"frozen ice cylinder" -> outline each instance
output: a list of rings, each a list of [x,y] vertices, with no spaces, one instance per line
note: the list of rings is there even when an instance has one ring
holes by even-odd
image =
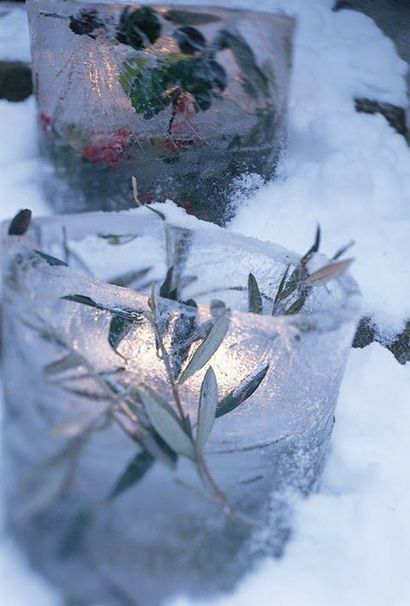
[[[96,3],[83,1],[27,0],[32,44],[33,71],[43,152],[55,168],[44,176],[51,205],[59,212],[79,212],[89,210],[118,210],[133,206],[128,186],[131,175],[137,176],[141,201],[172,199],[200,218],[222,224],[230,215],[229,200],[235,180],[245,173],[258,173],[264,180],[272,176],[284,137],[294,21],[286,16],[253,11],[201,6]]]
[[[153,606],[179,591],[198,596],[229,588],[260,554],[279,553],[289,530],[284,488],[308,493],[318,482],[330,438],[338,392],[359,313],[358,287],[348,273],[311,292],[300,314],[271,316],[272,301],[287,265],[297,265],[301,257],[278,246],[237,235],[187,216],[169,203],[163,207],[169,218],[166,222],[146,208],[118,213],[88,213],[35,220],[27,235],[2,237],[3,275],[3,371],[5,395],[4,435],[6,455],[7,516],[11,529],[36,566],[63,591],[70,603]],[[152,281],[162,283],[168,267],[174,267],[173,277],[161,289],[162,296],[178,286],[181,300],[195,299],[199,309],[157,296],[157,319],[165,346],[184,367],[201,339],[184,350],[188,333],[199,335],[223,316],[222,300],[232,310],[228,331],[208,363],[180,386],[181,401],[195,428],[201,382],[210,364],[214,368],[221,400],[261,368],[269,369],[255,392],[237,408],[216,419],[203,454],[211,474],[237,516],[205,493],[193,463],[180,455],[174,472],[166,463],[167,451],[161,448],[158,460],[141,450],[139,433],[132,434],[128,417],[114,407],[108,415],[101,414],[127,390],[146,384],[176,409],[152,325],[140,314],[149,312],[148,299]],[[248,312],[248,273],[253,272],[260,286],[264,315]],[[135,319],[119,340],[118,331],[130,317]],[[128,403],[137,416],[143,413]]]

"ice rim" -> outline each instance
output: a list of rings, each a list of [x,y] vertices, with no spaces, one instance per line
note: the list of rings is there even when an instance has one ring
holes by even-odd
[[[124,233],[137,236],[149,234],[159,239],[167,237],[167,229],[183,230],[205,237],[210,247],[219,244],[237,249],[244,253],[256,253],[270,258],[273,264],[296,264],[302,255],[276,244],[230,232],[223,228],[187,215],[178,209],[172,209],[171,215],[164,222],[151,215],[146,208],[110,212],[96,211],[92,212],[35,218],[25,236],[8,236],[7,231],[10,224],[10,219],[0,222],[0,261],[2,265],[9,255],[13,256],[24,249],[28,252],[38,250],[53,255],[51,250],[56,243],[61,243],[62,230],[66,230],[67,240],[81,241],[88,237],[106,233]],[[339,294],[340,304],[329,309],[300,312],[289,315],[256,314],[232,309],[232,316],[244,319],[249,318],[255,326],[262,328],[283,327],[289,325],[306,327],[307,321],[312,328],[332,330],[336,326],[359,319],[361,307],[361,292],[358,284],[348,271],[332,281],[340,290]],[[112,285],[101,279],[88,277],[89,284],[95,290],[99,286],[110,289],[115,298],[115,290],[134,296],[137,291],[148,299],[149,293],[127,287]],[[51,271],[75,273],[82,276],[82,289],[86,284],[83,273],[69,267],[51,267],[44,261],[44,267]],[[182,303],[167,301],[176,310],[185,307]],[[209,312],[209,306],[198,303],[198,310]],[[18,247],[10,246],[11,239]],[[323,261],[331,261],[322,254]],[[317,289],[322,291],[327,286]],[[155,205],[160,209],[163,205]],[[171,266],[168,259],[167,267]]]

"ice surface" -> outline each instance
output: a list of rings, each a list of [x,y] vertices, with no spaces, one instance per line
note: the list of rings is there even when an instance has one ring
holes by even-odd
[[[229,588],[259,554],[280,553],[288,532],[289,513],[282,496],[283,489],[307,493],[317,484],[329,441],[337,395],[359,313],[357,285],[347,275],[319,289],[302,314],[285,316],[258,315],[245,312],[247,276],[253,270],[266,300],[272,299],[287,265],[297,263],[297,256],[275,245],[244,238],[194,220],[195,228],[188,231],[184,213],[172,206],[173,224],[164,222],[144,207],[133,212],[84,214],[35,221],[26,238],[5,237],[3,249],[5,268],[3,303],[4,365],[6,418],[8,520],[36,564],[70,596],[90,601],[114,599],[107,583],[102,586],[98,571],[101,567],[116,586],[132,597],[138,590],[140,604],[150,606],[183,588],[198,596]],[[99,414],[106,401],[98,381],[81,377],[91,364],[96,373],[111,373],[122,386],[148,384],[172,402],[169,385],[155,347],[155,338],[146,320],[139,321],[120,344],[118,356],[107,342],[111,314],[62,300],[61,296],[81,294],[112,310],[148,310],[146,293],[110,285],[60,266],[51,266],[32,250],[56,254],[57,244],[70,264],[71,242],[77,240],[76,253],[92,272],[94,238],[81,241],[88,229],[112,249],[102,253],[115,266],[128,256],[135,260],[135,270],[151,269],[144,277],[146,287],[171,265],[180,284],[182,301],[193,297],[205,303],[215,296],[232,307],[230,327],[221,345],[211,359],[222,397],[250,375],[268,363],[267,375],[254,394],[236,410],[217,420],[205,453],[211,471],[235,509],[259,522],[255,530],[240,524],[205,499],[175,484],[169,469],[157,462],[138,486],[106,506],[103,499],[137,449],[115,424],[91,434],[75,463],[75,472],[61,498],[43,501],[46,488],[40,484],[42,497],[27,486],[27,477],[38,477],[36,470],[70,442],[65,435],[55,438],[55,427]],[[158,320],[166,346],[176,353],[186,342],[178,336],[191,310],[158,299]],[[64,563],[55,558],[78,511],[86,509],[93,518],[83,543]],[[195,422],[204,367],[180,389],[186,411]],[[88,361],[51,376],[45,369],[69,351],[77,352]],[[180,460],[177,470],[177,481],[199,488],[192,466]],[[60,481],[61,469],[51,466],[43,472],[47,490],[53,491],[54,481]],[[195,320],[198,330],[213,321],[208,308],[200,306]],[[151,260],[142,254],[147,247],[154,252]],[[174,220],[178,214],[184,217],[183,227]],[[93,391],[95,397],[77,393]],[[116,552],[115,566],[109,554]],[[52,519],[53,532],[46,532]]]

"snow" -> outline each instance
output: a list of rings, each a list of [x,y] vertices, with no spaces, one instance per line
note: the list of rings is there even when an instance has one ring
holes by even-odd
[[[0,5],[0,60],[10,60],[28,62],[31,60],[30,44],[28,32],[28,27],[24,7],[13,7],[13,10],[9,10],[11,4],[8,2],[2,2]]]
[[[359,96],[405,105],[405,63],[399,59],[392,44],[368,17],[351,11],[331,12],[332,0],[262,0],[257,8],[280,8],[299,17],[289,118],[290,127],[288,151],[281,163],[279,179],[261,189],[241,206],[229,229],[274,242],[302,252],[311,244],[317,221],[322,225],[324,252],[331,253],[350,239],[356,240],[354,274],[362,286],[365,311],[372,314],[387,339],[410,315],[409,279],[410,275],[410,151],[403,138],[393,131],[382,116],[355,113],[353,98]],[[331,452],[320,492],[295,504],[294,532],[282,561],[267,559],[246,577],[234,593],[206,603],[215,606],[272,606],[409,606],[410,598],[409,566],[410,562],[410,490],[407,467],[410,456],[410,443],[408,439],[410,382],[409,368],[400,366],[389,352],[375,343],[364,350],[353,350],[340,397]],[[38,214],[48,212],[38,183],[41,166],[36,153],[34,103],[32,99],[17,105],[0,100],[0,217],[11,217],[20,207],[30,207]],[[57,606],[59,600],[28,568],[24,560],[0,530],[0,606]],[[20,8],[0,18],[0,58],[28,59],[28,41],[23,12]],[[198,605],[182,596],[172,602],[172,606]]]
[[[329,12],[328,2],[314,3],[292,2],[292,7],[299,6],[299,28],[294,63],[293,86],[289,112],[290,130],[287,154],[281,164],[281,179],[262,189],[239,210],[230,227],[247,235],[277,241],[291,249],[305,250],[311,242],[317,221],[321,224],[325,252],[330,252],[339,245],[352,239],[357,242],[352,254],[357,258],[353,273],[360,283],[364,297],[364,311],[373,317],[387,338],[399,330],[410,315],[410,300],[408,293],[410,274],[408,234],[410,230],[410,152],[405,140],[393,130],[382,116],[355,113],[353,98],[363,96],[400,105],[406,105],[405,63],[396,55],[392,41],[383,36],[371,19],[354,11]]]

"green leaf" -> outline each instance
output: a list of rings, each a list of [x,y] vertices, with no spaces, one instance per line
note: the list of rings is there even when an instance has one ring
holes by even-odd
[[[286,282],[289,272],[291,266],[289,264],[286,269],[283,275],[276,294],[274,301],[274,306],[273,311],[275,310],[275,306],[281,301],[282,295]]]
[[[37,250],[33,251],[46,261],[49,265],[54,266],[63,266],[68,267],[67,263],[55,257],[40,251]]]
[[[141,480],[149,470],[155,462],[155,458],[145,450],[143,450],[132,458],[110,492],[108,498],[109,502],[113,500],[121,494],[131,488]]]
[[[88,306],[98,309],[104,309],[101,305],[95,302],[94,300],[87,296],[76,294],[72,295],[67,295],[62,297],[63,300],[65,300],[79,303]]]
[[[258,65],[254,53],[252,49],[242,36],[237,32],[225,30],[219,34],[215,44],[221,49],[230,48],[242,73],[242,86],[246,93],[254,98],[262,97],[266,101],[271,97],[268,77]]]
[[[335,279],[347,271],[354,259],[350,258],[345,260],[341,261],[332,262],[311,274],[303,280],[302,280],[301,284],[304,286],[310,286],[315,287],[322,286],[326,284],[330,281]]]
[[[121,342],[127,335],[136,323],[136,321],[118,316],[114,315],[111,320],[109,330],[108,341],[113,350],[117,353],[117,349]]]
[[[94,301],[94,300],[87,296],[78,294],[68,295],[61,297],[61,299],[78,303],[100,310],[105,311],[127,320],[137,321],[141,320],[143,316],[143,312],[139,310],[127,309],[126,308],[112,307],[107,306]]]
[[[128,287],[132,284],[139,281],[143,278],[150,272],[152,268],[148,267],[149,268],[143,268],[142,270],[126,272],[126,273],[119,275],[109,280],[109,283],[115,285],[122,287]]]
[[[174,276],[174,268],[172,265],[167,271],[166,277],[163,283],[160,288],[159,293],[160,297],[175,301],[179,300],[177,294],[177,289],[173,288]]]
[[[150,421],[156,431],[172,450],[181,455],[194,460],[196,459],[196,455],[193,442],[184,430],[180,421],[176,416],[174,411],[170,412],[169,407],[165,408],[160,398],[152,390],[148,391],[144,389],[138,388],[138,395],[144,406]]]
[[[56,374],[79,367],[81,364],[79,361],[78,356],[72,353],[70,353],[56,361],[50,363],[45,366],[44,371],[45,375],[51,375]]]
[[[248,399],[257,389],[265,377],[269,368],[268,364],[247,376],[240,384],[240,385],[230,392],[218,403],[216,411],[216,419],[232,411]]]
[[[93,514],[91,510],[86,508],[83,508],[75,515],[62,539],[58,552],[59,557],[62,559],[67,559],[78,552],[82,547],[86,534],[93,520]]]
[[[355,242],[356,241],[352,240],[347,243],[347,244],[343,246],[339,249],[337,251],[332,258],[333,262],[334,261],[338,259],[342,256],[353,246],[354,246]]]
[[[284,314],[286,315],[290,315],[298,313],[301,311],[306,301],[307,297],[307,292],[303,292],[288,308],[284,310]]]
[[[179,25],[189,25],[193,26],[198,25],[203,25],[220,21],[222,17],[208,13],[203,13],[195,11],[188,11],[171,9],[164,13],[164,18],[167,20]]]
[[[167,84],[165,80],[165,73],[163,68],[156,67],[152,64],[146,65],[144,61],[139,57],[134,57],[123,64],[123,71],[120,78],[120,82],[125,92],[129,96],[132,105],[137,113],[143,115],[144,119],[151,119],[171,103],[171,98],[164,97],[164,92],[167,88]]]
[[[300,261],[300,266],[304,267],[309,260],[310,260],[314,253],[318,252],[319,248],[320,248],[321,234],[321,229],[319,224],[318,224],[316,229],[315,240],[313,244],[310,248],[305,254]]]
[[[249,273],[248,280],[248,309],[250,313],[262,314],[263,308],[262,299],[259,287],[257,281],[255,277],[252,273]]]
[[[180,376],[178,382],[182,383],[189,378],[208,363],[221,344],[228,330],[230,322],[230,310],[228,309],[218,317],[214,323],[210,331],[204,341],[199,345],[185,369]]]
[[[211,366],[209,367],[204,377],[201,387],[198,414],[198,419],[196,443],[199,450],[201,452],[207,441],[212,430],[215,418],[216,409],[218,402],[218,388],[215,374]]]

